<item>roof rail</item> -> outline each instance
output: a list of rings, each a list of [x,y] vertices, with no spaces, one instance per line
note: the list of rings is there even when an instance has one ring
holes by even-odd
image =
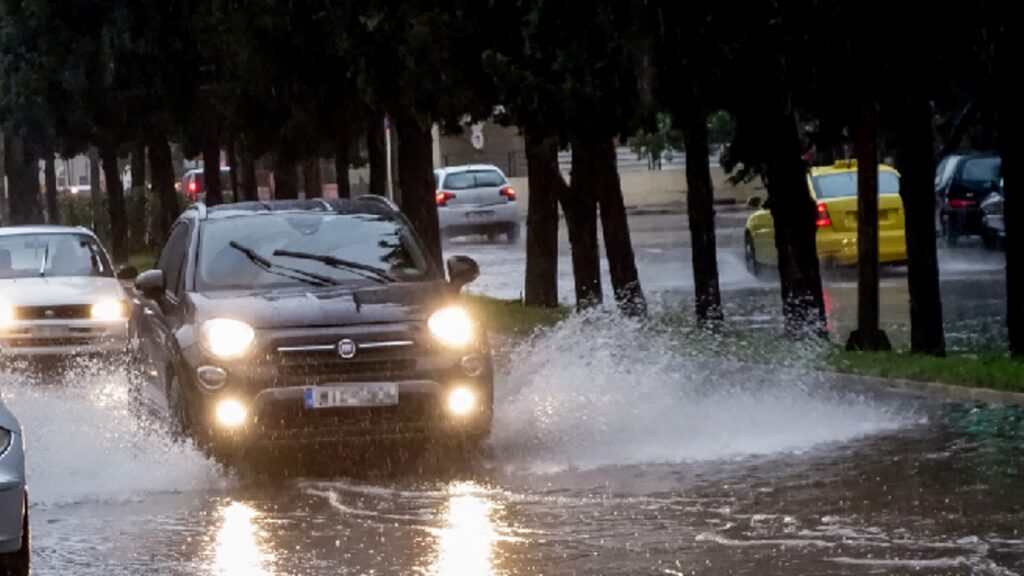
[[[399,207],[390,199],[383,196],[372,194],[364,194],[355,198],[355,200],[360,201],[376,202],[385,206],[391,210],[396,212],[400,212]]]

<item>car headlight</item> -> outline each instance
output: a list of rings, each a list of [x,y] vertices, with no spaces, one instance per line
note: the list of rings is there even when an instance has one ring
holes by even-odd
[[[255,330],[245,322],[231,319],[218,318],[206,321],[201,328],[201,343],[207,351],[215,356],[222,358],[230,358],[239,356],[246,352],[255,340]]]
[[[13,307],[6,304],[0,303],[0,328],[5,327],[11,324],[15,321],[15,312]]]
[[[472,341],[474,334],[473,323],[469,315],[462,307],[452,306],[439,310],[428,318],[428,327],[433,336],[446,345],[458,348],[464,347]]]
[[[94,304],[91,308],[91,316],[92,320],[109,321],[119,320],[124,318],[124,306],[123,302],[115,300],[105,300]]]
[[[244,405],[237,400],[229,398],[221,401],[216,408],[216,417],[219,424],[226,428],[236,428],[244,424],[248,415],[248,412]]]

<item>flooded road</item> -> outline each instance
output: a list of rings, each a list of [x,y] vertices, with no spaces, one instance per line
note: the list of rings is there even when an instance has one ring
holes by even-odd
[[[0,375],[4,399],[21,419],[27,435],[36,574],[275,575],[380,574],[486,575],[579,574],[1024,574],[1024,412],[1020,408],[967,406],[892,392],[831,375],[691,360],[696,354],[668,352],[681,346],[621,321],[576,318],[503,354],[494,434],[480,455],[459,463],[415,460],[390,469],[356,469],[338,476],[270,478],[226,473],[187,446],[168,441],[155,424],[132,415],[122,378],[86,369],[61,384],[33,382],[12,374]]]

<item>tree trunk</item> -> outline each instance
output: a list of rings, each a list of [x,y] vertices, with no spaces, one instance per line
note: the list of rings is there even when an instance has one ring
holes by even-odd
[[[202,151],[203,163],[203,171],[206,189],[205,203],[209,206],[215,206],[223,203],[224,199],[220,176],[220,160],[221,152],[218,140],[214,137],[208,137],[203,143]]]
[[[383,112],[373,112],[370,117],[370,121],[367,130],[367,144],[369,171],[369,193],[385,197],[387,193],[387,167],[386,148],[384,130],[384,120],[385,116]]]
[[[1006,257],[1007,295],[1007,324],[1011,357],[1024,360],[1024,198],[1020,192],[1013,191],[1021,187],[1020,157],[1017,140],[1021,132],[1020,111],[1020,92],[1015,59],[1011,59],[1008,39],[997,44],[996,63],[998,103],[998,128],[999,148],[1002,159],[1002,173],[1004,189],[1004,213]]]
[[[524,131],[528,171],[529,201],[527,220],[525,298],[525,304],[529,306],[556,307],[558,303],[558,256],[559,200],[568,195],[568,187],[560,171],[558,161],[558,139],[535,129],[528,129]]]
[[[110,224],[112,256],[115,263],[122,264],[127,262],[127,217],[123,186],[118,165],[117,146],[108,143],[101,146],[102,165],[106,181],[107,203]]]
[[[879,329],[879,272],[878,251],[879,247],[878,196],[878,105],[872,101],[864,101],[859,104],[858,119],[855,129],[855,152],[858,169],[857,207],[858,221],[858,325],[846,344],[848,350],[882,351],[892,349],[886,334]]]
[[[827,338],[827,329],[821,278],[816,246],[817,220],[816,205],[808,190],[806,167],[801,157],[800,143],[794,118],[791,113],[777,113],[765,119],[765,128],[768,132],[763,140],[767,143],[767,188],[774,225],[786,332],[789,337],[797,339],[813,336]]]
[[[911,348],[912,353],[945,356],[945,344],[936,241],[934,176],[936,168],[935,164],[931,112],[929,103],[923,98],[908,97],[895,108],[893,116],[896,122],[895,146],[897,166],[901,175],[900,193],[904,204],[908,262],[908,287],[910,300]]]
[[[2,131],[0,131],[0,226],[8,224],[10,219],[8,197],[8,189],[5,176],[7,174],[6,165],[6,137]]]
[[[717,258],[713,184],[710,171],[709,158],[707,115],[700,106],[693,106],[686,112],[682,122],[686,158],[687,208],[692,250],[692,265],[694,277],[695,308],[698,325],[708,329],[718,329],[725,318],[722,309]]]
[[[240,177],[239,173],[240,169],[236,143],[230,139],[226,146],[227,154],[227,158],[229,169],[229,182],[232,202],[238,202],[241,194],[240,187]]]
[[[298,172],[296,163],[289,159],[283,157],[279,154],[276,159],[273,175],[274,185],[274,199],[298,199]]]
[[[319,198],[323,196],[323,185],[319,157],[312,157],[304,160],[302,164],[305,198]]]
[[[171,227],[177,218],[179,211],[178,199],[175,189],[175,177],[172,156],[170,146],[165,134],[158,132],[152,135],[148,143],[149,157],[152,181],[152,189],[157,197],[159,213],[157,235],[157,245],[161,245],[167,237]]]
[[[416,118],[410,115],[397,119],[396,126],[400,142],[399,177],[401,184],[401,207],[428,248],[430,255],[438,265],[442,265],[442,252],[433,176],[433,143],[431,130],[420,125]]]
[[[24,224],[37,224],[43,222],[43,214],[40,198],[38,159],[35,154],[30,151],[25,141],[16,135],[8,133],[6,137],[5,148],[5,164],[8,190],[10,223],[15,225]]]
[[[259,201],[258,185],[256,173],[255,162],[250,152],[243,146],[240,155],[240,175],[239,182],[241,198],[247,201]]]
[[[610,277],[616,302],[624,313],[631,316],[644,316],[647,312],[647,304],[641,286],[635,261],[617,166],[617,158],[614,139],[597,137],[582,142],[581,152],[590,155],[592,169],[587,179],[596,192]]]
[[[109,228],[108,216],[103,205],[103,195],[101,183],[101,159],[100,154],[96,147],[90,147],[88,151],[89,167],[90,201],[92,216],[92,227],[94,232],[104,240],[109,240],[108,234]]]
[[[47,221],[51,224],[60,224],[59,212],[56,169],[54,155],[51,151],[46,157],[44,170],[45,190]]]
[[[349,179],[350,151],[350,139],[347,133],[339,137],[335,142],[335,160],[336,178],[337,194],[339,198],[351,198],[351,185]]]
[[[144,143],[138,142],[133,148],[131,155],[131,165],[132,189],[141,192],[145,191],[147,179],[146,176],[146,148]]]
[[[565,216],[570,241],[577,309],[582,310],[598,306],[603,303],[603,295],[600,271],[600,261],[597,231],[597,191],[593,182],[595,171],[593,156],[586,153],[584,145],[574,141],[571,152],[572,158],[571,179],[568,194],[563,200],[562,205]]]

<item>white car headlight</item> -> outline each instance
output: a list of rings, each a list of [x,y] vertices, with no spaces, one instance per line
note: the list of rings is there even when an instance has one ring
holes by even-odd
[[[456,306],[450,306],[434,313],[428,320],[428,326],[433,336],[446,345],[458,348],[464,347],[470,343],[474,336],[474,330],[473,323],[469,315],[463,308]]]
[[[123,302],[115,300],[105,300],[94,304],[91,309],[91,317],[93,320],[106,321],[111,321],[123,319],[125,315]]]
[[[246,352],[255,340],[255,331],[251,326],[244,322],[232,319],[218,318],[205,321],[200,329],[201,342],[203,346],[209,353],[221,358],[231,358],[239,356]]]
[[[6,304],[0,303],[0,328],[5,327],[11,324],[15,321],[15,312],[13,307]]]

